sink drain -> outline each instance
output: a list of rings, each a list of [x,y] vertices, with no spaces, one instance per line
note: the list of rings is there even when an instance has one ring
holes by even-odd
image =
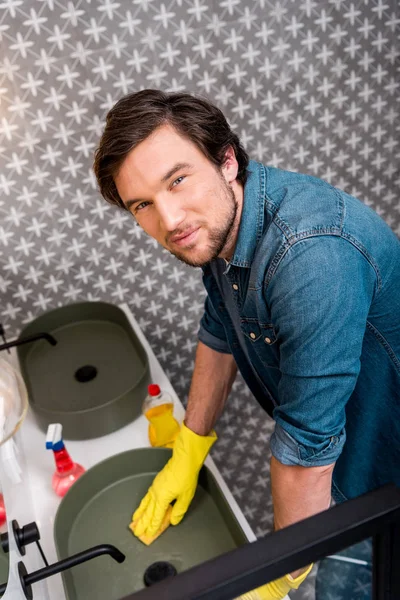
[[[90,365],[85,365],[78,369],[75,373],[75,378],[78,382],[82,382],[82,383],[90,381],[94,379],[97,375],[97,370],[94,366]]]
[[[144,584],[148,587],[157,583],[169,577],[176,576],[177,572],[176,568],[170,563],[165,561],[160,561],[151,564],[146,570],[144,574]]]

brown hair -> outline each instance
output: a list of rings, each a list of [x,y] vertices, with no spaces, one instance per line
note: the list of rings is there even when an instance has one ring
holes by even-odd
[[[96,151],[93,167],[102,196],[110,203],[125,208],[114,182],[114,176],[130,151],[143,141],[157,128],[165,124],[170,124],[182,135],[191,140],[206,157],[219,168],[224,164],[226,150],[232,146],[239,166],[237,178],[244,186],[246,180],[249,158],[238,137],[231,129],[222,111],[206,99],[179,92],[175,93],[152,89],[146,89],[121,98],[107,114],[105,128]]]

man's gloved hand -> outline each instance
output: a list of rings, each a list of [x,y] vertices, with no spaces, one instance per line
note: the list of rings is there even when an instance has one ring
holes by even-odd
[[[134,533],[137,537],[145,534],[151,536],[155,535],[160,527],[169,504],[176,499],[171,515],[171,524],[176,525],[181,521],[188,508],[196,490],[199,472],[213,444],[218,439],[216,434],[213,430],[209,436],[201,436],[195,433],[182,423],[181,429],[174,442],[173,455],[164,468],[158,473],[144,498],[133,515],[132,519],[135,523]]]
[[[235,600],[281,600],[293,589],[297,589],[311,571],[313,565],[311,564],[304,573],[301,573],[297,578],[293,579],[290,574],[253,590],[242,595]]]

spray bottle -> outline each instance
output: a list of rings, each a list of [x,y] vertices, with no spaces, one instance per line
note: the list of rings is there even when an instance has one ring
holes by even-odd
[[[56,470],[53,475],[52,482],[52,486],[57,495],[63,497],[76,480],[86,471],[79,463],[74,463],[65,447],[62,437],[62,425],[58,423],[56,424],[50,424],[48,428],[46,442],[46,449],[53,450],[56,466]]]

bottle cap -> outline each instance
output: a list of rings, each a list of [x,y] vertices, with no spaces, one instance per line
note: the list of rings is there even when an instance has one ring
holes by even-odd
[[[160,393],[160,387],[156,384],[151,384],[149,385],[148,386],[148,391],[149,395],[154,396],[158,396]]]
[[[58,423],[55,423],[48,426],[46,441],[46,448],[51,450],[56,451],[63,449],[64,445],[62,437],[62,425]]]

